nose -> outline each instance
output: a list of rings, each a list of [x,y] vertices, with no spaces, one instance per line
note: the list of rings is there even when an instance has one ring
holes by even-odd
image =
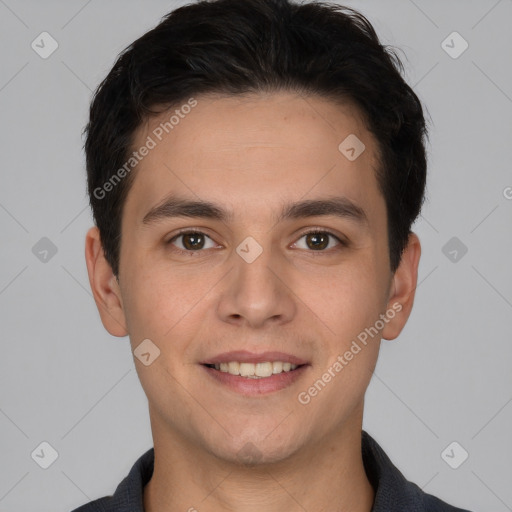
[[[229,273],[220,295],[217,312],[222,321],[255,329],[264,327],[267,323],[282,324],[290,322],[296,313],[297,305],[293,292],[293,284],[291,280],[291,273],[287,270],[283,261],[271,255],[271,251],[262,248],[262,252],[254,260],[246,257],[242,251],[238,252],[234,251],[232,255],[233,268]]]

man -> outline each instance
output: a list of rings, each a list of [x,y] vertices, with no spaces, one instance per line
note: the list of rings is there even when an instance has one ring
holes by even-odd
[[[139,378],[148,399],[154,448],[143,454],[114,493],[78,508],[79,512],[248,511],[458,511],[407,481],[362,426],[364,396],[378,357],[380,339],[395,340],[406,323],[413,305],[421,243],[410,229],[421,208],[426,181],[425,124],[420,101],[400,76],[401,61],[381,45],[370,23],[356,11],[331,4],[295,4],[285,0],[219,0],[198,2],[175,10],[123,52],[93,98],[85,145],[90,199],[96,225],[87,232],[85,252],[90,283],[104,327],[114,336],[129,336]]]

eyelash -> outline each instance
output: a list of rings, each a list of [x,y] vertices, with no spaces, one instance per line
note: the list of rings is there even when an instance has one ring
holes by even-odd
[[[302,233],[298,239],[299,240],[309,234],[325,234],[335,239],[341,247],[347,247],[348,243],[330,231],[322,228],[313,228]],[[207,234],[199,230],[187,228],[179,232],[166,242],[166,245],[172,245],[172,243],[181,236],[191,234],[198,234],[203,235],[211,239]],[[184,254],[191,255],[200,255],[198,254],[208,249],[199,249],[195,251],[191,250],[184,250],[173,246],[173,251]],[[319,250],[307,250],[313,256],[319,256],[323,253],[330,253],[334,248],[329,249]]]

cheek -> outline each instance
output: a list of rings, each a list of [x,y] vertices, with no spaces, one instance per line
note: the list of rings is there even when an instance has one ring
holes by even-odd
[[[131,341],[134,346],[142,340],[148,338],[154,341],[159,347],[163,354],[182,352],[186,349],[187,341],[193,335],[197,325],[201,325],[200,317],[205,308],[213,308],[210,296],[205,296],[206,292],[212,285],[209,281],[212,276],[207,279],[197,279],[190,272],[182,273],[176,270],[172,271],[160,264],[148,264],[146,269],[139,267],[136,272],[131,272],[129,284],[125,290],[126,300],[123,300]]]
[[[317,324],[326,327],[322,336],[324,356],[319,357],[317,367],[307,389],[303,390],[313,401],[319,412],[328,424],[334,424],[347,418],[362,399],[370,381],[378,357],[381,333],[375,326],[382,311],[383,295],[376,279],[376,273],[363,266],[359,267],[346,268],[335,276],[323,293],[318,293],[316,298],[311,297],[315,312],[322,321]]]
[[[179,314],[180,303],[176,299],[175,292],[179,292],[175,286],[172,294],[171,291],[169,278],[164,279],[155,271],[146,272],[140,269],[128,273],[129,279],[123,295],[123,303],[129,329],[130,337],[134,343],[140,338],[148,338],[158,340],[172,327],[175,316]]]
[[[339,265],[327,268],[322,274],[311,275],[305,274],[300,278],[301,285],[297,294],[301,297],[315,315],[335,334],[343,337],[357,335],[358,331],[374,323],[385,304],[385,288],[374,259],[370,254],[361,254]]]

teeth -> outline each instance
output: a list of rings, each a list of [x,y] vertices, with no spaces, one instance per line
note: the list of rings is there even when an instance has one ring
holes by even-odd
[[[296,369],[297,365],[286,362],[277,361],[275,362],[265,362],[253,364],[254,363],[242,363],[234,361],[233,362],[216,364],[214,366],[216,370],[234,375],[238,375],[249,378],[262,378],[269,377],[274,374],[278,374],[284,372],[288,372]]]
[[[255,365],[250,363],[240,363],[239,372],[241,377],[242,376],[251,376],[255,375]]]
[[[268,377],[272,375],[273,373],[273,363],[268,362],[265,362],[261,363],[257,363],[255,366],[255,375],[259,377]]]
[[[230,374],[235,375],[239,375],[239,370],[240,364],[237,362],[231,362],[229,363],[228,364],[228,370]]]

